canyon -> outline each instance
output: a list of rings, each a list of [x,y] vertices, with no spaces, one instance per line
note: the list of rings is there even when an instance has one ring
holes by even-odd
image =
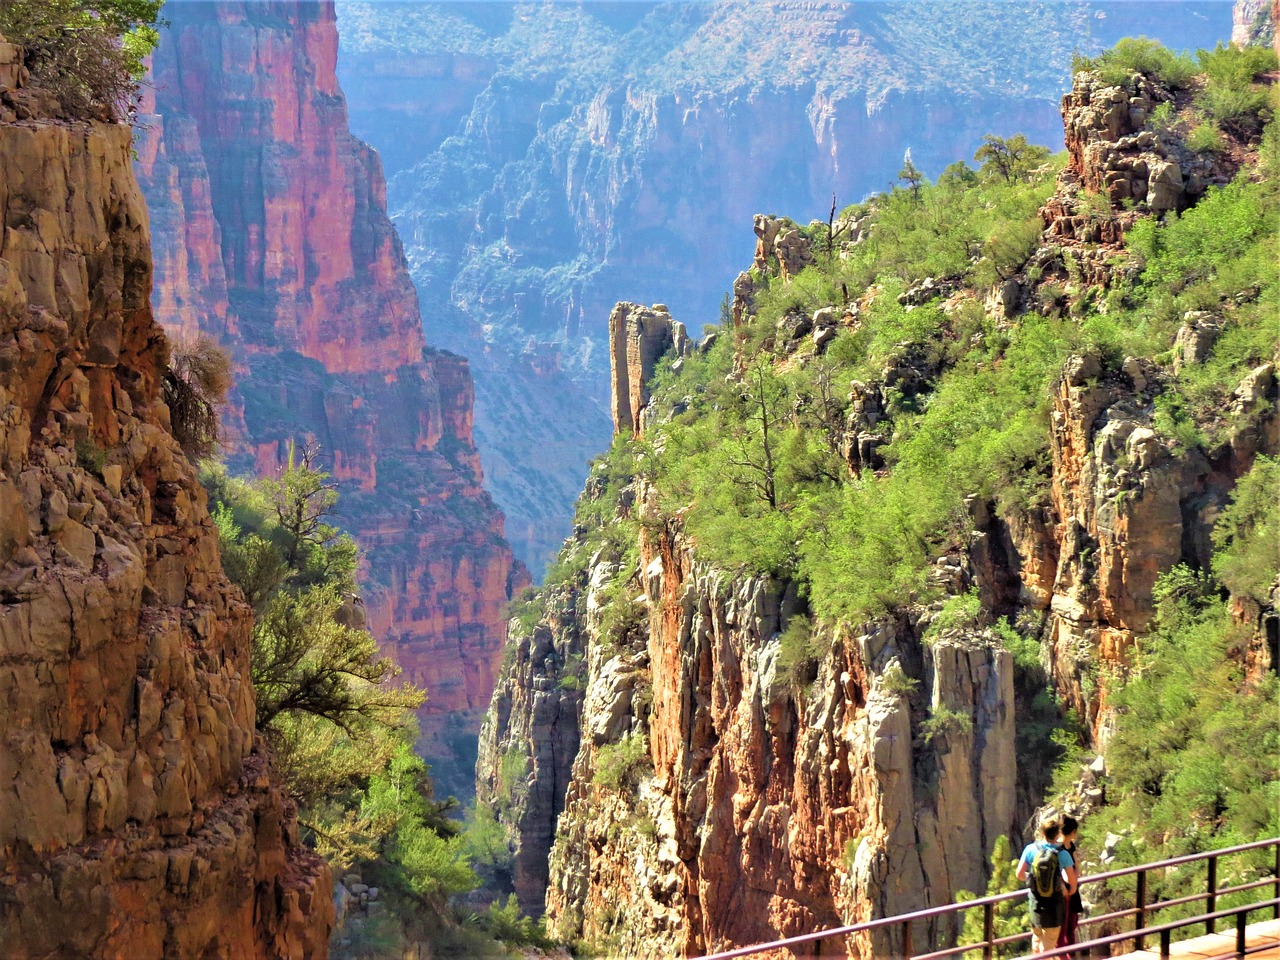
[[[7,958],[162,956],[176,960],[235,957],[275,960],[323,960],[333,919],[330,868],[299,843],[295,810],[255,737],[248,606],[222,573],[217,537],[194,469],[171,434],[162,392],[169,347],[151,309],[152,255],[147,211],[130,163],[132,131],[127,124],[64,119],[57,100],[31,81],[21,49],[0,40],[0,206],[5,212],[0,277],[0,730],[0,940]]]
[[[1170,437],[1158,413],[1179,369],[1205,362],[1219,328],[1208,313],[1185,315],[1172,361],[1083,351],[1069,356],[1050,389],[1045,493],[1008,500],[969,495],[959,531],[929,563],[926,581],[946,598],[971,597],[979,612],[967,624],[953,619],[948,601],[910,603],[862,622],[809,620],[806,582],[717,567],[685,526],[693,504],[665,506],[648,445],[678,442],[679,427],[652,435],[657,424],[689,423],[695,395],[654,404],[646,387],[730,335],[744,352],[753,291],[785,284],[788,257],[772,247],[786,225],[758,216],[756,273],[739,277],[730,325],[694,349],[666,307],[619,303],[609,323],[614,429],[635,460],[603,459],[586,478],[572,535],[536,603],[515,610],[513,648],[482,730],[476,794],[506,824],[514,851],[511,884],[525,910],[544,915],[558,936],[602,945],[621,957],[689,956],[935,906],[986,888],[996,838],[1020,835],[1045,797],[1046,775],[1018,738],[1034,693],[1001,633],[1017,622],[1060,709],[1078,716],[1084,743],[1101,752],[1115,723],[1113,693],[1153,620],[1157,577],[1181,562],[1194,571],[1210,569],[1214,524],[1252,464],[1280,453],[1277,354],[1232,383],[1213,441],[1189,445]],[[897,298],[909,311],[940,297],[957,317],[966,296],[1003,324],[1046,311],[1042,290],[1116,285],[1123,237],[1141,217],[1188,209],[1236,173],[1231,156],[1191,151],[1174,136],[1150,134],[1144,119],[1175,94],[1141,75],[1115,86],[1083,71],[1061,101],[1068,160],[1041,212],[1039,239],[1018,274],[974,295],[927,278]],[[875,382],[852,382],[841,446],[853,479],[876,459],[891,395],[924,391],[941,375],[936,354],[908,343]],[[874,288],[843,305],[783,316],[763,343],[779,366],[817,362],[835,330],[858,331],[879,294]],[[1237,596],[1234,608],[1249,640],[1238,654],[1246,664],[1266,665],[1275,612]],[[849,956],[884,956],[902,949],[895,929],[849,939]],[[953,942],[958,931],[922,920],[913,932],[914,949]],[[1084,767],[1079,804],[1104,793],[1097,773]],[[798,231],[789,240],[797,264],[814,260],[809,239]],[[843,251],[851,257],[863,238],[853,229]],[[733,377],[749,362],[735,353]]]
[[[423,306],[428,339],[470,357],[477,384],[476,433],[490,488],[507,518],[507,538],[537,578],[569,529],[567,518],[591,458],[609,443],[608,349],[604,321],[616,300],[667,304],[695,335],[719,320],[722,300],[751,248],[747,225],[757,211],[825,219],[834,197],[842,207],[894,182],[906,151],[928,176],[971,156],[985,134],[1020,134],[1058,149],[1063,140],[1055,106],[1074,50],[1100,49],[1124,34],[1156,36],[1175,49],[1209,47],[1230,35],[1231,17],[1227,3],[1120,3],[1005,5],[794,3],[616,4],[372,3],[342,0],[340,72],[356,133],[379,149],[387,166],[389,202]]]
[[[503,537],[503,517],[486,491],[473,435],[473,386],[466,359],[426,345],[416,297],[398,237],[386,214],[385,187],[377,154],[351,135],[335,69],[338,41],[333,3],[196,2],[171,4],[145,92],[135,167],[151,213],[156,256],[153,302],[157,319],[179,343],[205,334],[232,351],[236,382],[227,411],[225,457],[232,470],[271,474],[286,462],[292,445],[313,441],[340,490],[337,520],[359,543],[367,622],[384,650],[402,666],[405,678],[429,692],[421,716],[423,754],[434,762],[441,791],[468,794],[476,728],[490,695],[505,636],[506,605],[528,577]]]

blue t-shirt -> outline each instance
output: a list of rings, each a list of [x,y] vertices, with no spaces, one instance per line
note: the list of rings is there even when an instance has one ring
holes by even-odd
[[[1048,848],[1056,849],[1058,854],[1058,861],[1060,869],[1065,870],[1074,866],[1074,862],[1070,854],[1056,844],[1051,844],[1044,841],[1037,841],[1025,846],[1020,859],[1030,868],[1032,864],[1037,851]]]

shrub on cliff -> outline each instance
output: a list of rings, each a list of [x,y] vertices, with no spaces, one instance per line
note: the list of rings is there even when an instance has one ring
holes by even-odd
[[[163,396],[170,413],[171,431],[189,458],[196,462],[216,452],[220,438],[219,408],[225,401],[232,382],[230,357],[216,342],[202,335],[192,344],[175,343],[171,346],[169,366],[163,378]]]
[[[1093,58],[1074,56],[1072,63],[1072,72],[1090,70],[1096,72],[1104,83],[1122,86],[1135,72],[1154,78],[1175,89],[1185,87],[1197,72],[1197,64],[1189,55],[1171,52],[1158,41],[1145,37],[1121,38],[1112,48]]]
[[[65,112],[77,118],[126,118],[131,111],[136,91],[145,71],[144,61],[160,38],[156,28],[163,0],[6,0],[0,7],[0,35],[25,47],[33,79],[57,98]]]
[[[1280,729],[1274,721],[1280,697],[1280,679],[1272,672],[1249,677],[1244,652],[1250,639],[1249,628],[1234,618],[1215,581],[1180,566],[1161,578],[1157,586],[1157,617],[1153,628],[1142,644],[1134,674],[1115,695],[1116,717],[1107,753],[1107,805],[1084,821],[1084,847],[1096,851],[1109,831],[1127,837],[1118,847],[1116,867],[1158,857],[1169,857],[1275,836],[1280,829]],[[1248,858],[1230,861],[1228,878],[1218,874],[1223,887],[1252,878],[1268,869],[1268,863]],[[1188,879],[1174,872],[1153,879],[1157,888],[1148,894],[1171,898],[1187,892]],[[1117,891],[1117,896],[1131,896],[1131,886]]]

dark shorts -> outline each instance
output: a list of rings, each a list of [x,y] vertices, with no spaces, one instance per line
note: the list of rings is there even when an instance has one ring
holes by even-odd
[[[1050,928],[1061,927],[1065,919],[1065,900],[1060,896],[1051,901],[1043,901],[1029,896],[1030,917],[1032,926],[1044,928]]]

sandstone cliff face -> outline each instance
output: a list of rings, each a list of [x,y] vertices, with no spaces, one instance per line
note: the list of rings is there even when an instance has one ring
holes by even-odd
[[[234,350],[239,383],[232,405],[231,465],[266,473],[280,468],[291,440],[314,438],[342,491],[339,520],[361,545],[370,628],[430,697],[422,712],[425,746],[448,790],[466,786],[449,778],[470,765],[466,742],[491,694],[510,593],[522,576],[503,537],[503,518],[485,491],[472,433],[473,389],[465,359],[425,347],[417,302],[396,234],[385,213],[385,187],[377,155],[348,131],[345,104],[334,73],[338,41],[332,2],[265,5],[219,1],[175,5],[154,60],[154,104],[139,151],[138,174],[156,214],[157,249],[162,251],[154,299],[157,316],[175,335],[211,334]]]
[[[645,553],[643,602],[649,610],[645,645],[613,655],[590,655],[583,738],[552,849],[548,914],[561,934],[615,944],[622,955],[652,957],[696,954],[949,902],[957,889],[982,889],[990,845],[1013,824],[1013,795],[1001,785],[1014,768],[1011,662],[1009,654],[983,636],[954,635],[925,647],[912,623],[885,622],[853,635],[836,634],[811,680],[787,674],[779,636],[796,612],[793,590],[761,579],[733,580],[700,564],[679,537],[663,536]],[[592,782],[602,748],[628,734],[645,734],[653,775],[645,774],[634,794]],[[956,729],[926,741],[919,723],[943,705],[970,720],[970,730]],[[881,681],[890,664],[921,685],[910,695]],[[896,934],[849,945],[856,952],[884,954],[894,949]]]
[[[690,353],[691,345],[684,324],[672,319],[664,304],[648,308],[630,303],[618,303],[609,317],[610,357],[612,384],[612,413],[615,432],[629,430],[638,437],[643,431],[643,413],[649,398],[647,383],[656,370],[657,360],[672,350],[677,361]]]
[[[1155,428],[1156,397],[1175,387],[1169,371],[1131,357],[1108,371],[1096,356],[1085,355],[1069,362],[1052,401],[1052,497],[1047,509],[1012,519],[999,535],[1017,561],[1021,604],[1044,614],[1055,686],[1103,743],[1106,737],[1106,677],[1126,664],[1135,640],[1147,627],[1153,612],[1152,589],[1159,575],[1181,561],[1203,569],[1211,556],[1210,530],[1236,481],[1259,455],[1273,455],[1280,447],[1275,360],[1251,372],[1236,390],[1232,405],[1233,430],[1204,454],[1161,438]],[[1138,215],[1185,209],[1210,187],[1227,182],[1237,169],[1229,159],[1206,161],[1173,140],[1141,130],[1149,104],[1172,101],[1171,93],[1141,77],[1124,87],[1107,87],[1088,73],[1077,75],[1074,90],[1062,99],[1070,164],[1060,178],[1057,192],[1044,207],[1046,246],[1033,258],[1049,276],[1067,277],[1062,262],[1064,248],[1076,257],[1086,283],[1107,285],[1107,262]],[[1194,310],[1182,318],[1173,370],[1204,361],[1226,317]],[[1100,194],[1110,202],[1104,217],[1079,215],[1087,197]]]
[[[248,608],[222,574],[214,530],[194,470],[171,436],[159,389],[169,349],[150,307],[151,259],[147,211],[130,167],[131,128],[121,125],[52,123],[37,119],[0,123],[0,205],[6,212],[0,270],[0,594],[0,784],[0,938],[8,957],[323,958],[332,921],[329,868],[298,844],[293,808],[255,744]],[[12,48],[0,42],[0,83],[10,104],[23,102]]]
[[[1241,46],[1256,44],[1271,45],[1280,55],[1280,35],[1276,31],[1276,24],[1280,22],[1280,3],[1275,0],[1236,0],[1233,9],[1233,23],[1231,39],[1234,44]]]

